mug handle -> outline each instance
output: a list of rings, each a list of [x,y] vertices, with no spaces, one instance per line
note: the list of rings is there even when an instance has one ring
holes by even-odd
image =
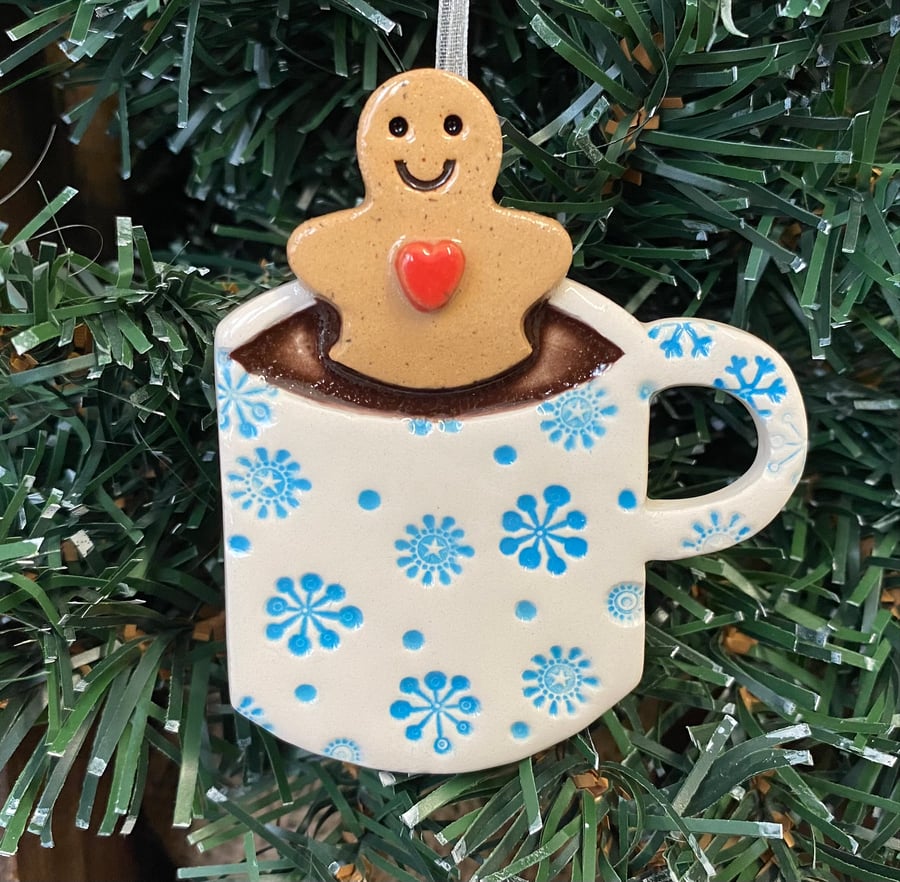
[[[673,560],[721,550],[752,536],[776,516],[797,486],[805,460],[807,443],[806,415],[798,385],[787,364],[775,350],[750,334],[725,324],[695,319],[665,320],[647,324],[645,342],[650,348],[647,381],[640,389],[643,396],[676,386],[699,386],[716,388],[740,400],[752,416],[758,439],[757,453],[752,466],[729,486],[703,496],[677,500],[647,499],[643,509],[647,559]]]

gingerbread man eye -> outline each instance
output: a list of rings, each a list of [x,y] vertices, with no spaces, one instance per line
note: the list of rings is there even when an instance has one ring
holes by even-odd
[[[452,114],[446,117],[444,121],[444,129],[446,133],[452,136],[456,136],[462,131],[463,125],[461,118],[458,115]]]
[[[391,119],[389,123],[389,130],[392,135],[396,137],[401,137],[408,131],[408,124],[406,119],[401,116],[396,116]]]

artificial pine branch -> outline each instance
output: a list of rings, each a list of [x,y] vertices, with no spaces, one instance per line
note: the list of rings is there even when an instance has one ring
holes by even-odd
[[[60,40],[71,62],[63,81],[95,84],[97,98],[116,95],[126,168],[152,162],[154,144],[191,155],[188,193],[219,205],[221,235],[185,227],[190,249],[161,261],[139,226],[119,220],[117,260],[107,268],[66,249],[53,232],[53,216],[75,194],[65,191],[19,235],[0,240],[0,467],[0,701],[0,759],[4,764],[34,725],[45,732],[0,813],[2,854],[31,833],[50,843],[54,802],[78,752],[91,757],[78,819],[110,832],[139,813],[149,751],[162,753],[179,769],[173,822],[212,821],[188,835],[203,850],[255,834],[243,864],[185,870],[189,878],[347,878],[444,879],[900,879],[900,782],[897,771],[900,462],[898,85],[900,38],[890,3],[794,0],[784,3],[521,0],[517,8],[497,2],[473,10],[471,72],[503,116],[506,151],[500,185],[507,204],[559,215],[578,244],[573,274],[645,318],[685,314],[732,320],[777,346],[800,378],[813,430],[806,476],[782,516],[754,540],[727,552],[650,567],[646,674],[640,687],[585,734],[515,767],[444,779],[418,776],[393,781],[291,749],[229,709],[220,630],[222,574],[210,351],[214,325],[229,307],[286,277],[280,244],[303,217],[351,204],[361,188],[352,161],[355,117],[370,88],[398,66],[429,64],[434,9],[423,3],[172,0],[70,3],[23,2],[15,53],[0,63],[5,81],[44,46]],[[693,391],[660,398],[652,428],[651,493],[669,495],[722,486],[750,429],[739,408]],[[98,104],[93,99],[70,113],[76,139]],[[110,798],[95,806],[98,781],[112,780]]]

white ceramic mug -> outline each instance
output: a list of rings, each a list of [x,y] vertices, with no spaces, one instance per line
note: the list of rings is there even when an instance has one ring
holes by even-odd
[[[644,325],[598,293],[566,279],[551,296],[551,305],[602,333],[625,353],[611,367],[589,381],[547,399],[447,421],[418,420],[287,392],[246,373],[227,353],[313,301],[297,283],[269,292],[242,306],[221,323],[216,338],[226,558],[229,679],[235,707],[283,739],[314,752],[378,768],[409,772],[462,772],[518,760],[577,732],[629,692],[641,678],[644,648],[643,603],[646,560],[683,558],[728,547],[758,531],[778,513],[799,479],[806,451],[806,418],[795,380],[780,355],[754,337],[725,325],[694,319],[671,319]],[[711,386],[738,397],[751,412],[758,434],[758,452],[752,467],[724,490],[686,500],[647,499],[649,401],[653,393],[672,386]]]

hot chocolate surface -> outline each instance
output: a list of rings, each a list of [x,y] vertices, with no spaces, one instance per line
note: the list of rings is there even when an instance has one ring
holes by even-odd
[[[365,409],[433,419],[448,419],[507,408],[522,402],[541,400],[591,379],[609,368],[623,353],[616,345],[586,325],[542,302],[527,317],[526,329],[535,349],[531,356],[502,375],[476,385],[440,391],[408,389],[375,382],[332,361],[327,355],[339,335],[340,321],[336,311],[322,300],[292,315],[235,349],[230,355],[248,372],[262,376],[267,382],[293,393],[324,400],[335,398]]]

